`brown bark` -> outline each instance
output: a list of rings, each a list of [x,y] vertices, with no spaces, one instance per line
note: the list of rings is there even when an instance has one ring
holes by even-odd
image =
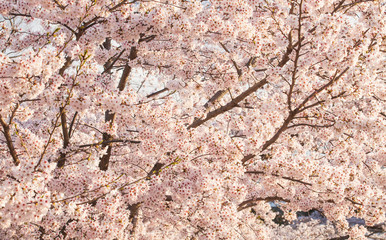
[[[135,234],[135,231],[138,225],[138,220],[139,220],[138,216],[140,207],[140,203],[137,203],[130,206],[129,205],[130,214],[129,219],[132,224],[132,229],[130,230],[130,234],[133,235]]]
[[[3,134],[6,140],[7,146],[8,148],[14,163],[17,167],[20,163],[20,161],[18,157],[15,149],[13,143],[10,132],[10,128],[9,126],[4,120],[0,114],[0,124],[2,125],[3,129]]]
[[[63,140],[63,149],[67,148],[68,144],[69,146],[70,138],[70,133],[67,126],[67,119],[66,115],[65,108],[61,107],[59,110],[60,112],[61,124],[62,128]],[[69,67],[73,61],[71,58],[72,57],[67,56],[64,64],[59,70],[59,75],[63,76],[64,75],[64,71]],[[57,163],[57,167],[61,168],[62,167],[65,165],[66,159],[66,154],[61,152],[60,157]]]
[[[60,110],[61,117],[60,115],[61,121],[62,130],[63,138],[63,149],[65,149],[68,147],[70,140],[69,132],[68,130],[66,118],[66,114],[65,109],[61,107]],[[65,153],[61,153],[60,155],[60,159],[57,164],[57,168],[58,166],[60,168],[64,166],[66,159],[66,155]]]
[[[254,198],[244,201],[241,203],[239,205],[237,210],[240,211],[241,211],[247,208],[252,207],[256,205],[256,202],[263,201],[271,202],[276,201],[280,201],[289,202],[289,200],[279,197],[275,196],[275,197],[255,198]]]
[[[118,87],[119,91],[123,91],[127,83],[128,78],[131,72],[131,67],[127,64],[126,64],[123,71]]]
[[[107,150],[106,154],[102,156],[100,161],[99,166],[100,170],[105,171],[109,170],[108,169],[109,162],[111,155],[112,148],[112,144],[110,143],[105,143],[110,141],[113,139],[112,136],[107,133],[104,133],[103,136],[103,142],[105,142],[102,145],[103,148],[108,147]]]
[[[107,150],[106,154],[101,157],[99,165],[100,170],[105,171],[109,170],[108,169],[112,151],[112,143],[113,138],[110,134],[106,133],[103,133],[103,141],[102,146],[103,148],[108,147]],[[118,88],[120,92],[124,90],[127,84],[127,81],[129,76],[131,72],[131,67],[126,63],[121,76],[120,81],[118,85]],[[110,122],[110,125],[112,125],[114,121],[116,114],[108,110],[105,113],[105,123]],[[130,54],[128,57],[130,60],[134,60],[137,56],[137,51],[136,47],[131,47]],[[116,61],[118,61],[119,57],[123,54],[124,50],[123,50],[116,58],[114,62],[105,69],[105,73],[107,69],[111,69]]]
[[[211,119],[216,117],[221,114],[230,110],[237,106],[242,101],[258,89],[262,87],[266,84],[268,83],[266,79],[262,79],[264,80],[259,81],[235,98],[230,102],[224,106],[212,111],[208,113],[204,119],[196,119],[189,127],[188,125],[188,129],[193,128],[195,128],[201,125]]]

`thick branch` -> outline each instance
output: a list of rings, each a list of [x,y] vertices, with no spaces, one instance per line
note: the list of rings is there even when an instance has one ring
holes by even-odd
[[[61,114],[60,119],[61,117],[61,122],[63,138],[63,149],[66,149],[69,144],[70,140],[69,132],[68,130],[66,117],[66,113],[64,108],[60,108],[60,112]],[[66,159],[66,154],[64,153],[60,153],[61,157],[56,166],[60,168],[64,166]]]
[[[100,170],[105,171],[107,171],[109,163],[109,162],[111,155],[112,148],[111,141],[113,140],[111,135],[107,134],[109,133],[104,133],[103,135],[103,139],[102,148],[108,147],[107,150],[106,154],[102,156],[100,161],[99,166]]]
[[[273,144],[279,137],[287,128],[289,124],[293,119],[297,113],[297,112],[292,111],[294,112],[290,112],[289,116],[287,118],[284,122],[283,124],[272,138],[266,142],[265,143],[262,148],[262,151],[266,150],[269,146]]]
[[[299,6],[298,26],[298,43],[299,43],[296,49],[296,52],[294,62],[294,68],[292,72],[292,80],[289,91],[287,95],[287,102],[289,110],[292,111],[291,103],[292,99],[293,90],[295,85],[296,77],[297,79],[296,75],[298,68],[298,63],[300,56],[300,52],[302,45],[301,30],[302,23],[301,25],[302,11],[302,1]]]
[[[205,103],[204,107],[207,109],[219,99],[223,97],[226,93],[226,90],[220,90],[218,91],[209,99],[207,103]]]
[[[70,130],[68,130],[66,116],[65,108],[61,106],[60,110],[60,114],[62,130],[63,138],[63,149],[67,148],[67,147],[69,144],[70,140],[70,136],[73,122],[71,124]],[[72,61],[71,57],[68,56],[65,58],[66,60],[62,67],[60,68],[59,73],[62,77],[64,75],[64,71],[70,66],[73,60]],[[63,167],[66,161],[66,155],[65,153],[61,153],[60,156],[60,158],[57,163],[57,167],[61,168],[62,167]],[[76,116],[75,114],[74,118]]]
[[[107,150],[106,154],[101,157],[99,165],[100,170],[107,171],[109,164],[110,159],[112,150],[112,146],[111,142],[113,138],[110,134],[106,133],[103,133],[103,141],[102,146],[103,148],[108,147]],[[121,77],[118,87],[119,91],[123,91],[126,85],[128,77],[129,77],[131,71],[131,67],[127,64],[126,64],[122,74]],[[115,118],[116,114],[111,112],[112,111],[107,110],[105,113],[105,122],[110,122],[110,125],[112,125]],[[136,47],[131,47],[129,58],[130,60],[134,60],[137,56],[137,51]],[[113,63],[109,66],[110,69],[123,53],[126,50],[123,50],[117,57]]]
[[[64,108],[60,108],[61,116],[61,121],[63,136],[63,148],[66,148],[69,144],[70,139],[69,134],[68,128],[67,125],[66,117],[66,113]]]
[[[164,88],[160,90],[150,94],[145,97],[150,98],[158,95],[164,92],[170,90],[168,88]]]
[[[0,124],[2,125],[3,129],[3,134],[6,140],[7,146],[9,150],[13,160],[14,163],[17,167],[20,163],[20,159],[19,161],[16,151],[14,147],[10,133],[10,128],[8,124],[4,121],[1,115],[0,116]]]
[[[125,66],[122,74],[121,77],[118,87],[119,90],[122,91],[123,91],[127,83],[128,78],[130,74],[132,68],[127,64]]]
[[[146,178],[148,180],[150,180],[153,175],[158,175],[161,169],[161,168],[166,164],[162,163],[157,162],[149,172]]]
[[[60,69],[59,71],[59,75],[63,76],[64,75],[64,71],[71,65],[72,61],[71,57],[68,56],[64,59],[66,60],[64,64]]]
[[[110,50],[111,48],[111,39],[112,41],[111,37],[107,37],[103,43],[102,44],[101,48],[103,49],[103,48],[107,50]]]
[[[350,238],[349,235],[345,235],[345,236],[338,237],[327,239],[330,240],[345,240]]]
[[[132,229],[130,230],[130,234],[133,236],[137,227],[138,223],[138,216],[140,207],[140,203],[137,203],[130,206],[129,205],[130,214],[129,219],[132,224]]]
[[[276,201],[280,201],[289,202],[289,200],[276,196],[272,197],[260,198],[253,198],[245,201],[239,204],[238,209],[236,210],[241,211],[248,208],[256,205],[257,203],[255,202],[264,201],[271,202]]]
[[[202,119],[196,119],[189,127],[188,125],[188,129],[193,128],[195,128],[201,125],[211,119],[216,117],[221,114],[230,110],[237,106],[243,100],[258,89],[264,86],[268,81],[264,79],[256,83],[251,87],[245,91],[235,98],[230,102],[224,106],[222,106],[222,107],[212,111],[207,114],[206,118]]]

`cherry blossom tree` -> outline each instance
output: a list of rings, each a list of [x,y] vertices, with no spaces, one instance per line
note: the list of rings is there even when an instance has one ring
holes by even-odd
[[[386,194],[385,107],[385,3],[378,0],[57,0],[0,0],[0,238],[5,239],[300,239],[364,239],[374,236],[374,229],[382,230],[385,219]],[[279,223],[272,206],[279,208],[288,224],[296,220],[298,212],[317,211],[327,219],[326,224],[314,220],[298,224],[296,228]],[[364,225],[350,225],[346,218],[363,219]]]

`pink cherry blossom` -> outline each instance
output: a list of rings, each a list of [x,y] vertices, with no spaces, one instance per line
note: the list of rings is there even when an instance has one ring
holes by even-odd
[[[379,1],[321,0],[274,1],[256,0],[162,0],[158,1],[132,0],[0,0],[0,239],[349,239],[369,239],[374,235],[384,236],[385,210],[385,82],[385,4]],[[357,219],[361,224],[353,224],[350,219]],[[310,216],[298,217],[306,211]]]

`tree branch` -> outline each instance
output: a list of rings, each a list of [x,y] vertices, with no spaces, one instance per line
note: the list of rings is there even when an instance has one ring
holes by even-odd
[[[293,90],[295,85],[297,69],[298,69],[298,63],[300,56],[300,52],[302,45],[301,29],[302,23],[301,25],[302,13],[302,0],[299,5],[298,27],[298,45],[297,45],[295,57],[294,62],[294,68],[292,72],[292,80],[289,91],[287,95],[287,100],[288,108],[291,112],[292,110],[291,103]]]
[[[272,197],[258,198],[254,198],[241,202],[243,203],[240,203],[237,210],[240,211],[241,211],[248,208],[256,205],[257,203],[255,202],[264,201],[271,202],[275,201],[279,201],[290,202],[289,200],[276,196]]]
[[[304,123],[294,124],[290,126],[287,127],[287,129],[301,126],[306,126],[314,128],[324,128],[331,127],[335,125],[335,121],[333,124],[321,125],[317,125]]]
[[[164,88],[160,90],[150,94],[145,97],[150,98],[158,95],[164,92],[170,90],[168,88]]]
[[[130,213],[129,218],[129,219],[132,224],[132,229],[130,231],[130,235],[133,236],[135,235],[135,233],[138,223],[139,218],[138,217],[140,207],[140,203],[136,203],[134,204],[129,206]]]
[[[335,82],[341,78],[349,69],[349,67],[346,67],[337,77],[338,70],[329,82],[320,88],[314,91],[314,92],[304,99],[304,101],[294,110],[300,112],[305,111],[306,107],[304,107],[307,102],[316,96],[316,95],[330,86]]]
[[[270,174],[273,176],[278,177],[291,181],[300,183],[304,185],[311,186],[312,186],[312,184],[307,182],[305,182],[301,180],[292,178],[292,177],[281,176],[277,174]],[[265,174],[265,172],[261,171],[247,171],[244,173],[251,174]]]
[[[103,133],[103,137],[102,148],[103,148],[107,147],[107,151],[106,154],[101,157],[99,165],[100,170],[105,171],[109,170],[108,169],[109,162],[111,155],[112,147],[111,142],[113,139],[111,135],[107,133]]]
[[[0,113],[0,124],[2,125],[3,129],[3,134],[6,140],[7,146],[8,148],[14,163],[17,167],[20,163],[20,161],[17,155],[16,151],[14,147],[10,133],[10,129],[9,125],[5,122]]]
[[[123,49],[114,60],[113,59],[111,63],[110,61],[112,60],[110,59],[104,64],[104,68],[105,68],[103,72],[102,73],[102,74],[106,73],[110,73],[110,71],[114,65],[118,60],[122,54],[127,50],[125,49]]]
[[[262,148],[262,151],[266,150],[269,146],[273,144],[279,137],[287,128],[289,124],[293,119],[297,113],[296,111],[292,111],[284,122],[283,124],[272,138],[266,142],[265,143]]]
[[[79,148],[92,147],[101,145],[105,144],[107,147],[107,144],[114,143],[128,143],[137,144],[141,143],[141,141],[131,140],[126,140],[114,139],[112,140],[99,142],[99,143],[86,144],[78,146]]]
[[[61,107],[60,110],[60,114],[62,130],[63,138],[63,149],[65,149],[68,147],[70,140],[69,132],[68,129],[67,125],[66,114],[65,109]],[[65,153],[61,153],[60,156],[61,157],[56,166],[60,168],[64,166],[66,159],[66,155]]]
[[[108,10],[111,12],[112,12],[125,4],[131,4],[137,2],[137,0],[132,0],[134,1],[130,2],[128,0],[124,0],[122,1]]]
[[[127,83],[128,78],[130,74],[132,68],[127,64],[126,64],[122,73],[120,81],[118,87],[119,91],[123,91]]]
[[[64,6],[57,1],[58,0],[53,0],[56,5],[62,10],[66,10],[64,9],[68,6]]]
[[[192,124],[188,126],[188,129],[195,128],[201,125],[211,119],[216,117],[221,114],[230,110],[238,106],[239,103],[247,97],[258,89],[264,86],[268,82],[265,77],[264,79],[258,82],[235,98],[230,102],[224,106],[221,107],[208,113],[204,119],[196,119]]]
[[[111,155],[112,150],[112,146],[111,142],[114,138],[109,134],[107,133],[103,133],[103,141],[102,146],[103,148],[108,147],[106,154],[102,156],[99,165],[100,170],[107,171]],[[118,88],[120,92],[124,90],[125,86],[126,86],[127,80],[131,71],[131,67],[127,64],[126,64],[124,69],[119,83]],[[105,122],[110,122],[110,125],[112,125],[115,118],[116,114],[108,110],[106,110],[105,115]],[[137,51],[136,47],[131,47],[129,58],[130,60],[134,60],[137,56]],[[126,50],[124,49],[118,56],[115,60],[109,67],[112,67],[114,64],[119,58],[123,53]]]
[[[70,127],[68,132],[69,134],[70,139],[71,137],[72,136],[74,131],[73,128],[75,121],[76,118],[78,114],[78,112],[75,112],[75,113],[71,122]]]
[[[226,93],[228,91],[224,90],[220,90],[216,92],[207,102],[208,103],[205,103],[204,107],[207,109],[219,99],[223,97]]]
[[[66,60],[64,64],[60,69],[59,71],[59,75],[63,76],[64,75],[64,71],[71,65],[72,61],[71,57],[67,56],[66,58],[65,56],[65,60]]]

